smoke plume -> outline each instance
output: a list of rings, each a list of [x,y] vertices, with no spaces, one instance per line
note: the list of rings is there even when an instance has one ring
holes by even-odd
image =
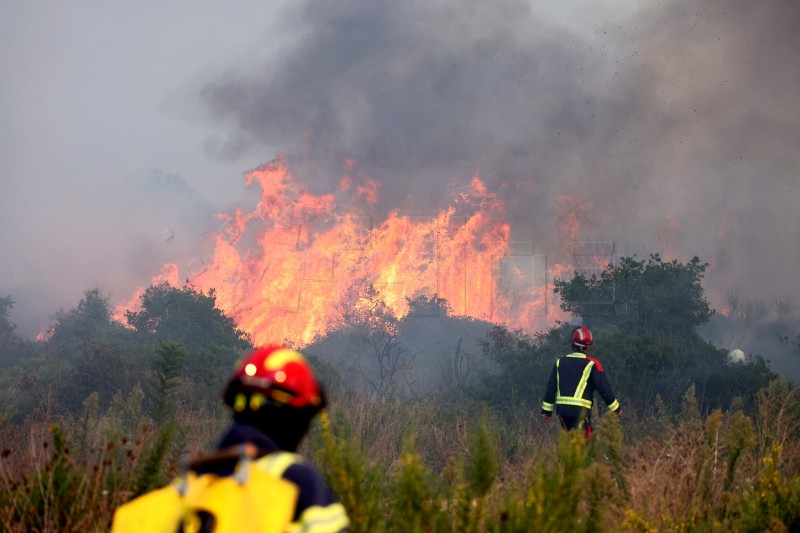
[[[791,1],[731,2],[720,0],[645,5],[634,13],[615,12],[608,3],[568,21],[516,0],[494,2],[414,1],[312,1],[298,2],[285,16],[284,26],[295,40],[258,69],[231,69],[208,83],[200,94],[214,120],[227,125],[228,137],[207,147],[221,157],[235,159],[273,145],[288,153],[288,159],[311,184],[330,191],[346,159],[356,159],[360,172],[378,182],[382,208],[423,215],[476,174],[505,201],[515,240],[532,241],[543,254],[561,249],[558,221],[570,205],[581,205],[579,239],[617,242],[617,253],[661,252],[668,259],[698,256],[712,264],[708,286],[720,296],[731,287],[771,295],[798,288],[786,286],[800,259],[800,218],[795,214],[800,194],[800,107],[799,100],[800,4]]]

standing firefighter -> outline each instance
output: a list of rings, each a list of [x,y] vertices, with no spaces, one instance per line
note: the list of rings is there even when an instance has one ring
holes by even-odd
[[[164,532],[221,532],[225,531],[338,533],[348,531],[350,523],[344,507],[339,503],[317,469],[295,453],[312,420],[326,405],[325,395],[305,358],[299,352],[274,346],[255,350],[236,367],[223,393],[223,400],[232,410],[232,424],[219,443],[215,453],[195,459],[188,464],[186,471],[168,486],[144,495],[120,507],[115,514],[112,533],[155,531]]]
[[[599,361],[589,356],[588,353],[593,341],[591,332],[585,327],[581,326],[572,331],[572,346],[573,352],[557,359],[550,375],[542,406],[542,419],[547,422],[551,417],[554,410],[564,428],[568,430],[580,428],[588,438],[592,433],[591,419],[594,391],[597,390],[609,409],[621,417],[622,411]]]

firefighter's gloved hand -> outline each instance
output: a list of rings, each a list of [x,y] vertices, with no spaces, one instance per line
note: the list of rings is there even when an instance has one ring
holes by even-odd
[[[552,413],[542,411],[541,416],[543,422],[547,422],[551,419],[552,415]]]
[[[622,409],[618,409],[616,412],[616,413],[619,419],[620,418],[623,416],[623,412]]]

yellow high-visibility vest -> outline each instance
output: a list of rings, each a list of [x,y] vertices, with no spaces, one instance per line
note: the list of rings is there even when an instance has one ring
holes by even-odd
[[[235,474],[230,476],[220,476],[210,473],[198,475],[190,471],[178,478],[169,485],[143,495],[119,507],[113,516],[112,533],[176,533],[181,526],[184,533],[199,533],[210,531],[217,533],[249,532],[272,533],[284,532],[292,521],[298,496],[298,487],[280,477],[283,471],[294,463],[296,455],[286,452],[277,452],[256,461],[246,459],[239,462]]]
[[[594,361],[589,361],[584,370],[577,387],[572,396],[562,395],[560,377],[557,373],[557,383],[556,404],[573,405],[589,409],[591,409],[593,404],[592,399],[587,399],[583,398],[584,393],[594,365]],[[556,360],[556,368],[558,368],[560,360]]]

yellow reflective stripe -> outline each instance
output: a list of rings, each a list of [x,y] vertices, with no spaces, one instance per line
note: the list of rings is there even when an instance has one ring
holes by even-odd
[[[582,398],[589,379],[594,362],[591,360],[584,370],[582,376],[577,388],[574,396],[577,398]]]
[[[557,404],[568,405],[574,405],[588,408],[592,408],[592,401],[579,398],[569,397],[557,397],[556,402]]]
[[[290,531],[295,531],[305,533],[337,533],[348,527],[350,522],[342,503],[334,503],[324,507],[318,506],[312,506],[303,511],[300,517],[299,523],[292,524]]]
[[[556,396],[560,396],[560,375],[558,369],[559,369],[559,365],[560,359],[557,359],[555,364],[556,368],[557,385]]]
[[[620,406],[619,402],[615,399],[613,403],[608,406],[609,410],[614,411],[616,411]]]
[[[547,411],[552,411],[554,407],[554,406],[552,403],[544,402],[543,402],[542,406],[542,410]]]
[[[586,388],[594,365],[594,361],[590,361],[584,369],[583,373],[576,390],[574,396],[562,396],[560,389],[560,376],[557,371],[557,381],[556,404],[567,405],[573,405],[590,409],[592,408],[593,403],[591,399],[585,399],[582,397]],[[565,357],[587,359],[586,354],[575,352]],[[543,403],[543,410],[550,410],[546,406],[551,404]],[[556,367],[558,368],[560,360],[556,360]]]
[[[275,452],[267,455],[255,463],[267,472],[277,477],[282,477],[283,473],[291,466],[296,463],[302,462],[302,458],[297,454],[289,452]]]
[[[291,533],[337,533],[348,527],[350,523],[349,519],[343,506],[339,503],[334,503],[325,507],[317,506],[312,506],[303,511],[298,522],[291,524],[287,531]],[[265,471],[277,477],[281,477],[288,468],[295,464],[304,461],[300,455],[289,452],[277,452],[266,455],[255,463]]]

